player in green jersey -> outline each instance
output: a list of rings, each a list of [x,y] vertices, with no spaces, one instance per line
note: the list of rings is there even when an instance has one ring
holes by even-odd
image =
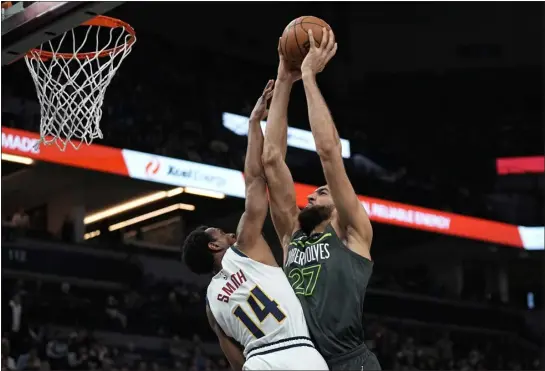
[[[299,72],[291,70],[285,61],[279,44],[280,60],[275,88],[267,121],[263,159],[270,195],[272,218],[278,235],[284,249],[284,268],[293,288],[301,302],[310,332],[317,347],[332,370],[379,370],[380,365],[376,357],[365,345],[363,326],[363,304],[367,286],[373,267],[370,252],[372,237],[371,223],[351,184],[344,167],[339,136],[329,110],[316,81],[316,76],[336,53],[337,47],[333,33],[324,30],[322,44],[317,46],[309,30],[310,48]],[[308,196],[308,204],[301,212],[297,206],[293,179],[284,160],[287,147],[287,110],[292,84],[300,78],[303,82],[307,101],[310,124],[327,183]]]

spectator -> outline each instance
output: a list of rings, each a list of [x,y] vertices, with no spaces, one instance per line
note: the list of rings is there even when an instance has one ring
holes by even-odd
[[[88,364],[89,359],[88,355],[87,348],[83,346],[80,346],[75,349],[69,352],[67,357],[69,369],[74,370],[85,370],[89,368],[89,362]]]
[[[9,371],[14,371],[16,370],[16,366],[14,358],[11,356],[10,351],[10,347],[9,340],[6,338],[2,338],[1,351],[2,362],[1,367],[2,371],[6,370]]]
[[[119,304],[117,300],[113,296],[109,296],[107,300],[105,312],[112,321],[118,324],[123,328],[126,328],[127,324],[127,318],[119,309]]]
[[[140,361],[138,367],[138,371],[148,371],[147,363],[144,361]]]
[[[438,351],[438,355],[439,359],[445,360],[449,360],[453,358],[452,347],[453,345],[448,332],[445,332],[436,344],[436,347]]]
[[[199,346],[196,346],[194,350],[193,365],[197,371],[204,371],[206,366],[206,359],[205,359],[201,349]]]
[[[169,353],[174,360],[175,361],[185,361],[188,359],[189,355],[186,349],[186,347],[179,337],[179,336],[175,335],[170,342]]]
[[[135,370],[136,368],[136,364],[140,362],[142,360],[142,356],[138,353],[136,352],[135,347],[133,343],[129,343],[127,346],[127,350],[125,351],[123,355],[123,359],[122,364],[127,365],[130,369]]]
[[[59,334],[54,334],[51,340],[47,343],[46,348],[46,354],[49,360],[51,368],[55,370],[64,369],[68,368],[67,358],[68,356],[68,345],[66,341],[61,339]]]
[[[12,354],[16,355],[20,354],[24,345],[24,340],[27,334],[26,319],[26,315],[22,303],[22,291],[18,291],[9,302],[9,308],[6,314],[7,326],[10,332],[9,338],[11,347],[10,348],[14,353]]]
[[[17,233],[18,236],[23,236],[26,234],[26,230],[29,228],[30,224],[29,217],[28,215],[23,208],[20,208],[13,216],[11,221],[13,226],[14,227],[15,227],[18,232]]]
[[[19,371],[23,371],[40,370],[42,366],[42,361],[38,356],[38,352],[36,348],[32,347],[28,353],[23,354],[18,358],[17,363],[16,369]]]

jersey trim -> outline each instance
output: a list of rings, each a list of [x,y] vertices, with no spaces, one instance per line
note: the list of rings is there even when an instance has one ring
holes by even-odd
[[[246,361],[250,358],[255,356],[268,354],[292,348],[299,347],[309,347],[314,348],[314,344],[312,342],[310,338],[302,336],[293,337],[287,338],[270,343],[255,347],[248,351],[246,357]]]
[[[232,248],[231,249],[238,255],[245,258],[250,258],[240,250],[234,245],[230,247]]]

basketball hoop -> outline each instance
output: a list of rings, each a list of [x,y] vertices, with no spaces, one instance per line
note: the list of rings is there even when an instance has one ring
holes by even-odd
[[[38,48],[30,50],[25,56],[25,61],[34,81],[41,107],[40,140],[37,145],[41,143],[48,145],[55,143],[62,152],[69,143],[77,150],[82,143],[91,144],[95,138],[104,138],[99,126],[102,115],[102,108],[105,92],[121,63],[130,52],[136,40],[134,29],[128,24],[120,20],[104,16],[97,16],[76,28],[82,31],[77,41],[75,28],[56,38],[43,44]],[[99,34],[103,28],[109,29],[109,35]],[[63,47],[68,48],[72,52],[61,52]]]

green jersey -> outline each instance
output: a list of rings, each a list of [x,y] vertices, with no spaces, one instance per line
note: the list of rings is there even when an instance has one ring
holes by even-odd
[[[373,262],[349,250],[338,236],[332,226],[328,225],[323,233],[318,233],[308,236],[302,231],[297,231],[292,237],[288,250],[287,258],[284,264],[284,268],[292,287],[300,300],[311,335],[316,346],[326,360],[330,360],[343,355],[361,346],[364,342],[363,315],[363,306],[367,285],[372,272]]]

